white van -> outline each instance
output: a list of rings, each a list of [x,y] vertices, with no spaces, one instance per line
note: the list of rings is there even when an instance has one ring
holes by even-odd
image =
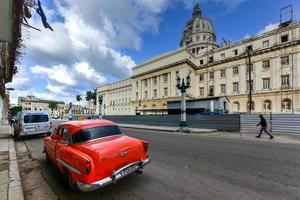
[[[49,134],[51,131],[51,127],[50,116],[49,112],[43,111],[22,111],[17,114],[15,123],[14,124],[14,135],[15,137],[19,137],[28,135],[43,134]]]

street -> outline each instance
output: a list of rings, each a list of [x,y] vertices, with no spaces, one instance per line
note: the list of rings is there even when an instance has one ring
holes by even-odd
[[[248,200],[265,200],[263,199],[278,200],[289,199],[293,200],[300,199],[300,146],[296,144],[287,144],[264,140],[253,141],[236,138],[224,138],[217,136],[184,135],[166,132],[123,128],[123,132],[128,135],[145,140],[149,142],[149,151],[152,161],[144,170],[142,175],[134,174],[125,178],[116,184],[99,190],[87,193],[77,192],[72,192],[65,183],[64,178],[53,164],[46,163],[42,149],[42,137],[32,137],[24,140],[25,143],[31,154],[32,158],[39,160],[41,164],[41,171],[42,175],[59,199],[162,199],[176,199],[233,200],[237,199]]]

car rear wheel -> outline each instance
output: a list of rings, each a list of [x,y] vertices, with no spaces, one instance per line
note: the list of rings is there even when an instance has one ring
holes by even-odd
[[[76,191],[77,191],[77,187],[76,184],[73,179],[71,173],[68,171],[66,175],[67,177],[67,181],[69,186],[71,190]]]

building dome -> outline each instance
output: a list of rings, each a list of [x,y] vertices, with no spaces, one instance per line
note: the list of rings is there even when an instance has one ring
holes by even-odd
[[[216,42],[216,38],[213,26],[211,22],[208,18],[203,17],[201,9],[199,4],[197,3],[194,7],[193,12],[192,19],[187,22],[183,32],[182,37],[180,43],[180,47],[188,47],[193,53],[197,54],[202,49],[212,47],[212,48],[217,47]]]

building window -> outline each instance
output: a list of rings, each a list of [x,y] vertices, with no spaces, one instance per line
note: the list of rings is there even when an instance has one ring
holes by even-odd
[[[269,47],[269,40],[265,40],[267,41],[263,41],[263,48]]]
[[[221,58],[225,58],[225,53],[222,53],[220,54]]]
[[[214,78],[214,72],[210,72],[209,75],[210,80],[213,80]]]
[[[220,74],[221,78],[225,78],[225,69],[221,70],[220,69]]]
[[[270,67],[270,60],[267,60],[263,61],[263,69],[269,69]]]
[[[270,88],[270,78],[263,78],[263,89],[265,90],[269,90]]]
[[[281,43],[283,43],[288,42],[289,38],[288,39],[288,35],[285,35],[281,36]]]
[[[214,86],[210,86],[209,88],[209,92],[208,96],[214,96]]]
[[[168,96],[168,88],[166,86],[164,89],[164,96]]]
[[[144,81],[144,86],[147,87],[148,85],[148,80],[146,78]]]
[[[239,68],[237,67],[233,67],[233,75],[238,75],[239,73]]]
[[[209,63],[212,63],[214,60],[212,55],[210,58],[209,56]]]
[[[289,75],[283,75],[282,78],[282,87],[285,88],[289,88],[289,81],[290,83],[289,79]]]
[[[240,103],[238,102],[234,102],[233,105],[233,111],[239,112],[240,110]]]
[[[204,60],[202,58],[200,61],[200,65],[203,65],[204,64]]]
[[[153,85],[157,85],[157,77],[154,77],[153,80]]]
[[[248,92],[250,87],[249,82],[248,80],[247,82],[247,92]],[[251,89],[253,92],[253,80],[251,80]]]
[[[138,100],[138,92],[136,92],[136,100]]]
[[[164,83],[167,83],[168,81],[168,74],[164,74],[163,77]]]
[[[157,98],[157,89],[154,89],[153,92],[153,97],[156,98]]]
[[[248,51],[253,51],[253,46],[251,45],[249,45],[246,47]]]
[[[239,91],[239,84],[240,83],[237,82],[233,83],[233,91],[234,93],[238,93]]]
[[[200,82],[204,81],[204,74],[200,74],[199,76],[199,80]]]
[[[252,111],[255,110],[255,104],[253,100],[251,103],[251,109]],[[247,104],[247,108],[249,112],[250,110],[250,103],[248,100]]]
[[[148,91],[145,91],[144,94],[145,95],[144,98],[147,99],[148,97]]]
[[[221,94],[226,94],[226,85],[225,84],[221,84]]]
[[[202,88],[199,88],[199,91],[200,97],[204,97],[204,87],[200,87]]]
[[[264,106],[263,104],[264,108],[265,111],[270,111],[271,109],[271,101],[269,100],[264,100]]]
[[[285,57],[281,57],[281,65],[289,65],[289,56],[283,56]]]
[[[249,65],[246,65],[246,72],[248,75],[249,71]],[[253,64],[251,64],[250,67],[251,72],[253,72]]]
[[[238,55],[238,49],[234,49],[236,50],[233,50],[233,54],[236,55]]]
[[[291,99],[286,98],[286,100],[285,98],[282,102],[282,109],[283,111],[287,111],[291,110],[292,103]]]

